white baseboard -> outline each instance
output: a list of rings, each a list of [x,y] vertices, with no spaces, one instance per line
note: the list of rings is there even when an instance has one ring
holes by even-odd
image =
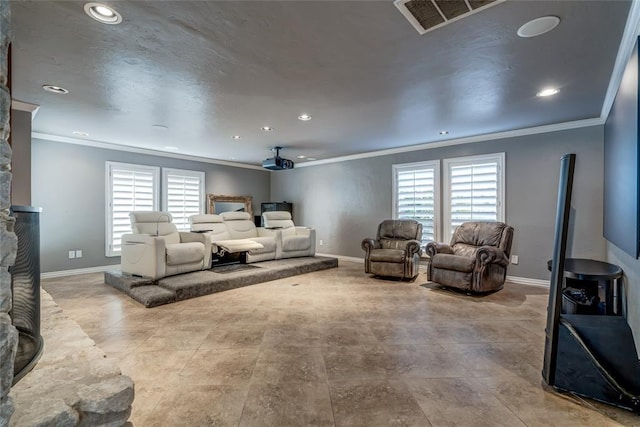
[[[114,265],[101,266],[85,268],[69,270],[55,271],[51,272],[41,273],[41,279],[53,278],[60,277],[76,275],[92,273],[101,272],[119,268],[119,264],[112,264]]]
[[[549,288],[550,284],[549,280],[536,279],[516,276],[511,276],[507,275],[506,280],[510,282],[515,284],[519,284]]]

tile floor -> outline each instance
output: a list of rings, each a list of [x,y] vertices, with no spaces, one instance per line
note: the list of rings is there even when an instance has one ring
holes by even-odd
[[[547,289],[508,283],[503,291],[481,298],[439,290],[422,274],[412,283],[378,280],[365,275],[361,264],[341,261],[339,268],[259,284],[150,309],[145,308],[104,283],[102,273],[44,280],[43,286],[55,300],[136,383],[136,396],[131,420],[134,426],[443,426],[587,426],[640,425],[640,417],[611,407],[550,392],[541,383]]]

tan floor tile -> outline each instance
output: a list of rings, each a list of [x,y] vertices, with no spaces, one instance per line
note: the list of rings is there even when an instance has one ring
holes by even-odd
[[[485,392],[482,385],[470,379],[460,378],[439,378],[423,379],[415,378],[406,381],[409,389],[433,426],[503,426],[508,427],[525,426],[525,424],[494,396]]]
[[[185,367],[180,371],[178,379],[183,384],[214,385],[233,385],[237,388],[248,388],[258,358],[259,348],[239,348],[237,349],[227,349],[209,350],[201,349],[195,352],[193,356],[187,363]]]
[[[520,377],[512,376],[481,378],[474,380],[485,389],[492,393],[508,408],[529,426],[548,426],[552,425],[563,426],[585,426],[589,425],[608,426],[618,426],[618,423],[594,411],[585,411],[583,407],[570,401],[566,398],[548,389],[543,389],[541,374],[536,381],[528,381]]]
[[[142,425],[151,427],[200,426],[237,426],[240,419],[244,402],[247,394],[247,390],[240,390],[228,385],[192,385],[173,389],[167,392],[157,405],[152,413],[144,421]]]
[[[640,417],[623,410],[577,398],[568,399],[540,387],[548,289],[507,283],[502,291],[480,297],[442,289],[427,281],[424,272],[413,282],[379,280],[363,273],[362,263],[340,261],[340,267],[209,295],[151,309],[147,309],[104,283],[103,273],[43,280],[43,286],[59,304],[136,383],[136,397],[131,418],[135,427],[172,425],[346,425],[350,426],[429,425],[427,418],[436,425],[519,425],[520,420],[530,425],[640,425]]]
[[[330,389],[336,426],[390,426],[394,425],[401,426],[427,426],[431,425],[404,383],[398,380],[353,380],[351,381],[330,381]]]
[[[355,346],[339,346],[323,347],[322,352],[326,366],[327,374],[329,380],[361,379],[384,379],[400,375],[394,369],[393,360],[383,349],[380,345],[359,345]]]
[[[280,347],[276,349],[269,348],[265,348],[261,351],[253,373],[252,382],[261,383],[311,382],[327,382],[327,376],[324,360],[320,348],[297,347]]]
[[[240,423],[240,427],[259,426],[280,426],[285,427],[292,426],[334,426],[333,415],[327,382],[294,382],[276,384],[252,383],[244,408]]]

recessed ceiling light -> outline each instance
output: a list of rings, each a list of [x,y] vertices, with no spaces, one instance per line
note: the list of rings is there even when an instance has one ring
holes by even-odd
[[[310,115],[306,114],[302,114],[298,116],[298,119],[302,121],[307,121],[311,120],[312,117]]]
[[[445,130],[443,130],[438,133],[441,135],[445,135],[449,134],[449,132]]]
[[[179,149],[178,147],[174,146],[165,146],[164,149],[174,151]]]
[[[300,159],[304,159],[307,157],[304,155],[298,155],[297,158]]]
[[[559,91],[559,89],[555,88],[547,88],[537,93],[536,96],[541,97],[546,97],[554,95],[558,93]]]
[[[89,133],[81,131],[73,131],[72,134],[77,136],[84,137],[88,137],[89,135]]]
[[[234,135],[233,134],[232,139],[237,140],[241,139],[241,136],[239,135]]]
[[[46,91],[57,94],[68,94],[70,90],[65,89],[65,88],[53,85],[42,85],[43,89]]]
[[[270,131],[272,131],[275,129],[272,127],[268,126],[264,126],[260,128],[262,129],[260,130],[268,132]]]
[[[118,24],[122,22],[122,17],[117,11],[110,7],[100,3],[91,2],[84,5],[84,9],[85,13],[95,20],[102,23],[113,25]]]
[[[517,31],[517,35],[524,38],[528,38],[538,36],[548,32],[554,29],[560,22],[560,18],[556,16],[545,16],[530,21],[521,26]]]
[[[312,161],[317,160],[316,158],[312,157],[308,157],[307,159],[308,161]]]

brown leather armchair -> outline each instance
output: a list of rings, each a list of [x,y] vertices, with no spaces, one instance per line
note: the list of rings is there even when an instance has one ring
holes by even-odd
[[[378,276],[395,277],[406,279],[413,279],[418,275],[421,250],[422,224],[414,220],[385,220],[379,225],[376,239],[367,238],[362,241],[362,249],[366,251],[365,262],[365,273],[371,273]]]
[[[433,242],[427,244],[426,251],[429,257],[427,275],[428,280],[432,281],[445,286],[458,288],[470,292],[487,292],[502,289],[506,276],[514,230],[512,227],[500,222],[468,222],[459,226],[453,234],[450,245]]]

